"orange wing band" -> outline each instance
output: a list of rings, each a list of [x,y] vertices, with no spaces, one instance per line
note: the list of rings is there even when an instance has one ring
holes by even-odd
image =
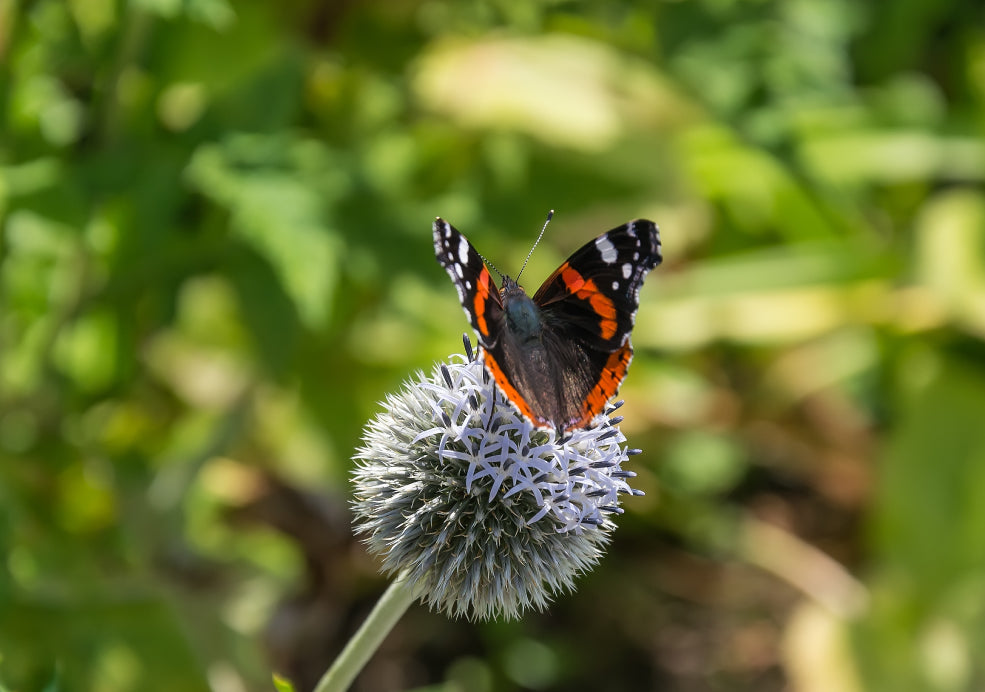
[[[566,262],[561,271],[561,277],[569,293],[582,300],[587,300],[595,313],[599,318],[599,325],[601,337],[605,340],[611,339],[617,332],[616,308],[612,300],[602,293],[591,279],[587,280]]]
[[[615,395],[627,373],[628,367],[632,359],[632,348],[628,340],[622,347],[611,354],[599,378],[599,382],[588,394],[583,405],[581,419],[566,427],[566,430],[587,426],[597,415],[603,411],[608,400]]]
[[[536,415],[528,403],[510,383],[498,363],[488,350],[484,350],[483,353],[485,366],[492,375],[497,385],[507,397],[520,411],[523,415],[536,425],[540,427],[550,427],[550,422]]]
[[[478,329],[483,337],[488,337],[490,334],[485,314],[487,301],[490,295],[491,277],[487,269],[484,265],[479,276],[473,303],[473,311]]]

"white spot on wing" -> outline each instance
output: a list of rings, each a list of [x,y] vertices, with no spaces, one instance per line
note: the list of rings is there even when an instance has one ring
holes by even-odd
[[[631,275],[632,271],[632,266],[629,262],[622,265],[622,272],[624,279],[629,279]]]
[[[607,264],[612,264],[616,261],[618,254],[615,247],[606,235],[598,237],[595,241],[595,244],[601,255],[602,260]]]
[[[612,288],[614,291],[618,291],[619,289],[619,282],[617,281],[613,281],[612,284]]]
[[[459,260],[461,264],[466,265],[468,264],[469,248],[468,242],[463,235],[460,239],[458,253],[459,251]]]
[[[463,269],[461,264],[456,263],[454,266],[455,266],[455,271],[459,279],[463,279],[464,278],[464,274]]]

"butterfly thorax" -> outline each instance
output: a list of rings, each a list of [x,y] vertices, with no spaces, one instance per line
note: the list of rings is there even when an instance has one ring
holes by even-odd
[[[515,281],[509,277],[504,277],[503,284],[500,293],[502,298],[505,320],[509,330],[519,343],[524,344],[541,341],[542,324],[540,312],[535,303]]]

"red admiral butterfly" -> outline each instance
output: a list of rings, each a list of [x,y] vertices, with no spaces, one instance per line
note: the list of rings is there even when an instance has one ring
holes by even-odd
[[[630,336],[639,302],[639,291],[647,273],[662,261],[659,231],[654,223],[641,218],[604,233],[578,250],[547,279],[531,299],[511,277],[502,275],[502,286],[498,291],[482,257],[462,234],[440,217],[432,224],[436,256],[457,287],[461,302],[482,346],[485,367],[515,406],[538,427],[552,427],[561,432],[588,426],[617,391],[626,374],[632,355]]]

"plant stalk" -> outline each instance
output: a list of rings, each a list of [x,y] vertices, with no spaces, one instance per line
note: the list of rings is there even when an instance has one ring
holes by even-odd
[[[417,596],[416,592],[401,574],[390,586],[377,603],[369,615],[321,679],[313,692],[345,692],[393,627]]]

